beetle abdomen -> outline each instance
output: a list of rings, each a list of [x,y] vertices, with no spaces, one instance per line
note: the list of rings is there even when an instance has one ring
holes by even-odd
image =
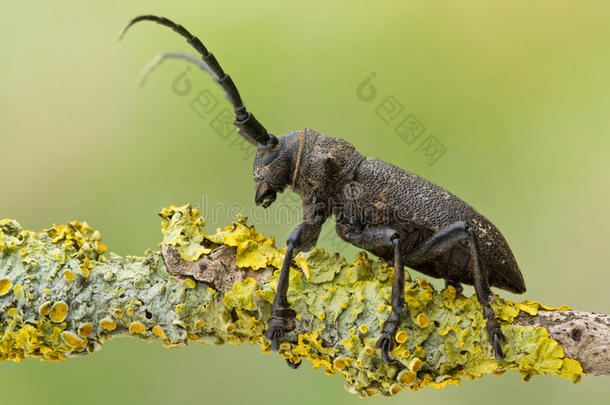
[[[464,221],[474,228],[479,243],[482,267],[489,279],[490,285],[520,294],[526,290],[523,278],[510,247],[501,233],[493,224],[468,204],[443,188],[401,168],[375,158],[368,158],[361,164],[355,179],[359,189],[359,194],[355,200],[346,201],[348,206],[356,207],[357,219],[363,226],[384,225],[401,231],[409,242],[404,244],[405,254],[418,243],[444,228],[459,221]],[[469,241],[464,241],[433,260],[414,267],[415,269],[431,276],[469,284],[473,283]],[[392,261],[392,251],[378,250],[372,253]]]

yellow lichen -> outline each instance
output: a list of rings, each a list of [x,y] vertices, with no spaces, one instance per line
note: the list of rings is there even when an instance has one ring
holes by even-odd
[[[368,326],[365,324],[361,324],[363,325],[360,325],[359,329],[360,333],[365,334],[368,332]]]
[[[400,382],[407,385],[412,383],[415,380],[416,376],[415,372],[412,371],[408,369],[404,369],[398,373],[397,376],[396,380]]]
[[[186,287],[190,289],[194,289],[196,287],[196,283],[193,279],[189,278],[186,278],[184,281],[185,288]]]
[[[255,296],[255,292],[257,284],[256,279],[249,277],[242,282],[236,282],[233,286],[232,290],[226,292],[222,303],[228,308],[242,308],[248,310],[252,310],[256,308]]]
[[[424,328],[428,326],[429,322],[428,316],[426,314],[422,313],[417,316],[417,324],[422,328]]]
[[[65,280],[70,281],[76,280],[75,279],[76,277],[74,273],[70,270],[65,270],[64,272],[64,276]]]
[[[79,325],[78,332],[78,334],[82,337],[86,338],[89,337],[93,329],[93,324],[91,323],[86,323]]]
[[[412,359],[409,364],[408,367],[411,371],[415,373],[422,367],[423,363],[421,359],[416,357]]]
[[[49,314],[51,310],[51,306],[52,302],[50,301],[45,301],[39,308],[39,314],[42,316],[50,315]]]
[[[0,296],[7,294],[10,290],[12,286],[12,284],[10,280],[6,279],[0,279]]]
[[[68,331],[63,331],[65,332],[61,332],[61,336],[64,342],[68,345],[73,348],[77,348],[86,343],[86,340],[83,339],[78,336],[72,332]]]
[[[179,207],[172,206],[168,208],[164,208],[159,215],[162,219],[162,228],[164,235],[164,244],[168,245],[179,246],[179,252],[186,260],[193,261],[198,259],[201,255],[210,253],[211,249],[204,247],[202,243],[204,239],[204,235],[202,229],[205,224],[203,217],[198,216],[189,205]]]
[[[345,368],[346,364],[345,359],[340,357],[338,357],[334,359],[333,364],[334,368],[338,370]]]
[[[14,295],[17,300],[18,301],[23,302],[25,299],[25,291],[23,285],[19,284],[13,288]]]
[[[13,307],[8,309],[7,314],[10,317],[15,317],[20,316],[20,313],[18,308]]]
[[[395,340],[400,344],[406,342],[407,338],[408,337],[406,332],[402,331],[398,331],[395,336]]]
[[[129,329],[130,333],[134,334],[138,334],[145,333],[147,328],[146,327],[145,325],[139,322],[132,322],[129,327]]]
[[[57,323],[64,321],[68,313],[69,309],[68,304],[62,301],[57,301],[51,308],[49,316],[51,320]]]
[[[79,266],[79,269],[84,277],[87,278],[89,277],[90,273],[88,266],[84,264],[83,264]]]
[[[162,339],[167,339],[167,338],[164,331],[163,330],[160,326],[156,325],[157,326],[154,326],[152,330],[154,334]]]
[[[402,389],[401,385],[397,384],[392,384],[389,391],[390,393],[390,395],[395,395],[402,390]]]
[[[111,331],[116,329],[117,325],[115,321],[109,318],[104,318],[100,320],[100,326],[105,329]]]

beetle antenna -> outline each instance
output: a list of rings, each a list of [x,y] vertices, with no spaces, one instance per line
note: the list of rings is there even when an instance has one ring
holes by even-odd
[[[143,86],[148,76],[166,59],[172,58],[179,59],[184,59],[191,63],[195,64],[202,70],[209,74],[216,80],[218,79],[214,74],[202,60],[198,56],[190,54],[179,52],[166,52],[158,55],[153,59],[143,69],[138,77],[137,82],[138,86],[141,87]]]
[[[121,31],[119,35],[119,41],[131,26],[137,22],[146,20],[153,21],[170,28],[185,38],[190,45],[201,55],[201,60],[207,68],[203,70],[208,71],[223,90],[227,98],[232,105],[236,115],[233,125],[237,126],[240,134],[249,141],[260,146],[271,146],[277,144],[277,138],[268,132],[260,122],[244,106],[238,91],[233,81],[229,75],[225,73],[213,54],[209,52],[199,39],[193,35],[181,25],[177,24],[166,18],[153,15],[141,15],[131,20]],[[165,57],[161,57],[158,61],[154,60],[148,65],[149,71],[144,77],[158,65]],[[175,57],[181,57],[193,61],[184,55]]]

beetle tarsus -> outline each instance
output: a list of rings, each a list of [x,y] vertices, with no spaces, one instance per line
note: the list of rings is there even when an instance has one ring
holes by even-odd
[[[494,350],[495,359],[500,360],[504,359],[504,354],[502,348],[503,343],[504,344],[505,340],[504,336],[500,330],[499,325],[495,325],[497,326],[491,328],[491,331],[488,327],[488,331],[490,338],[490,342]]]
[[[393,311],[385,323],[383,328],[382,333],[376,344],[376,348],[381,349],[381,355],[383,363],[388,364],[393,364],[397,361],[391,357],[389,353],[393,350],[394,346],[394,341],[397,330],[397,328],[400,323],[400,315]]]
[[[457,282],[450,280],[445,280],[445,288],[451,286],[455,288],[456,292],[458,295],[462,293],[463,291],[463,286],[458,282]]]
[[[286,362],[289,367],[293,369],[297,369],[301,366],[302,362],[303,361],[299,359],[298,362],[294,363],[291,360],[287,359],[286,358]]]
[[[272,316],[268,323],[268,329],[266,332],[267,339],[271,341],[271,351],[278,351],[280,342],[285,333],[289,332],[295,329],[295,324],[294,320],[296,315],[295,311],[289,308],[284,308],[282,309],[278,309],[272,310]]]

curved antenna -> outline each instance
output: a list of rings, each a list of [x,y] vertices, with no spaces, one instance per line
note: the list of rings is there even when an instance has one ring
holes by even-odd
[[[238,91],[233,81],[228,74],[225,73],[212,53],[210,53],[200,40],[183,27],[166,18],[153,15],[141,15],[131,20],[121,31],[119,35],[119,41],[131,26],[140,21],[148,20],[153,21],[170,28],[180,35],[184,37],[189,44],[201,55],[201,60],[211,74],[214,79],[224,91],[227,98],[232,105],[236,115],[236,118],[233,124],[238,127],[238,132],[249,141],[253,140],[258,144],[262,146],[269,146],[277,144],[277,138],[273,135],[269,134],[262,124],[244,106]],[[151,70],[163,60],[163,57],[155,64],[148,64],[152,66]]]
[[[196,65],[202,70],[211,75],[216,82],[218,79],[205,63],[197,56],[180,52],[166,52],[158,55],[149,62],[149,64],[144,67],[138,76],[137,83],[139,87],[143,86],[148,76],[166,59],[172,58],[177,59],[184,59]]]

